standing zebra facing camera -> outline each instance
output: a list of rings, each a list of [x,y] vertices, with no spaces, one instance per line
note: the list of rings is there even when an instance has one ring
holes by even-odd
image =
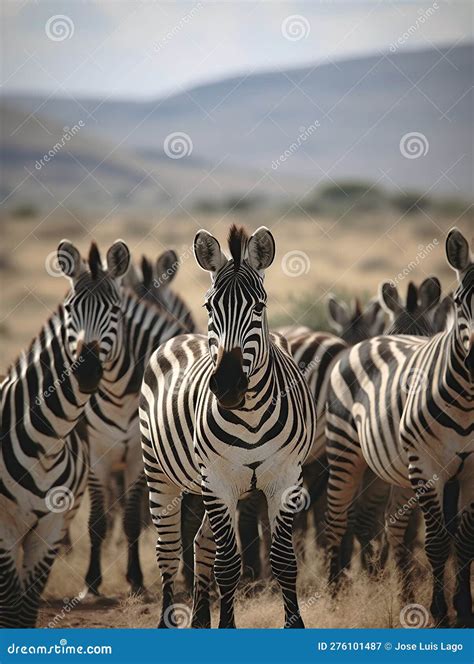
[[[236,508],[239,497],[252,489],[262,489],[267,499],[270,525],[272,533],[271,566],[283,594],[286,627],[303,627],[296,592],[297,565],[292,540],[294,505],[300,494],[302,483],[302,465],[310,449],[314,434],[315,416],[312,397],[282,338],[269,334],[266,312],[267,296],[263,285],[264,273],[274,260],[275,242],[269,230],[262,227],[249,238],[244,229],[232,226],[229,237],[230,259],[223,253],[217,240],[204,230],[197,233],[193,244],[198,265],[210,273],[212,285],[206,296],[205,305],[209,315],[208,335],[187,335],[167,342],[154,353],[145,374],[140,405],[140,423],[145,470],[150,494],[150,512],[158,532],[157,555],[163,586],[163,600],[160,627],[176,625],[173,601],[173,588],[181,547],[180,518],[180,498],[183,491],[202,493],[206,513],[195,541],[195,582],[192,625],[198,627],[210,627],[209,587],[213,568],[221,599],[219,627],[235,627],[234,597],[241,571],[241,560],[236,537]]]
[[[5,627],[35,627],[40,598],[68,524],[78,506],[86,485],[89,459],[87,445],[83,445],[74,429],[78,423],[91,396],[98,388],[100,381],[112,380],[124,350],[120,288],[119,281],[128,268],[129,250],[121,240],[114,243],[107,252],[107,268],[101,266],[96,245],[91,246],[88,262],[83,261],[76,247],[64,239],[59,245],[57,256],[60,271],[70,280],[71,288],[64,302],[50,318],[30,345],[10,367],[0,387],[1,402],[0,491],[0,626]]]
[[[453,542],[456,550],[456,587],[453,600],[459,626],[473,625],[470,567],[474,553],[474,283],[474,262],[467,240],[458,229],[452,229],[447,236],[446,253],[448,262],[457,275],[457,286],[454,296],[455,321],[451,329],[429,338],[394,336],[380,337],[360,344],[343,357],[332,372],[327,411],[327,451],[330,470],[328,489],[328,538],[330,545],[330,582],[337,590],[340,572],[339,545],[347,523],[347,514],[361,477],[367,465],[382,479],[394,485],[413,489],[422,510],[426,527],[425,550],[433,572],[433,588],[431,612],[437,624],[446,624],[448,611],[444,586],[445,567]]]

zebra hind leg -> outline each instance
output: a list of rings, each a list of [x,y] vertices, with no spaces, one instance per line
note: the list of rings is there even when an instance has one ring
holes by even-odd
[[[183,621],[183,626],[188,626],[185,613],[174,605],[174,583],[178,569],[181,552],[181,490],[176,486],[171,484],[161,472],[153,470],[153,475],[147,472],[147,481],[149,492],[149,503],[152,520],[157,532],[156,555],[162,583],[162,608],[158,628],[165,628],[178,627]]]
[[[90,510],[89,520],[90,552],[90,557],[88,569],[85,577],[87,592],[100,597],[99,589],[102,582],[101,561],[101,554],[102,544],[105,539],[107,531],[107,518],[105,508],[105,499],[103,487],[91,471],[89,478]]]
[[[212,580],[212,573],[216,551],[216,547],[208,517],[205,513],[200,527],[194,539],[194,558],[195,562],[192,627],[199,628],[211,628],[210,603],[210,588]]]
[[[456,586],[454,596],[454,605],[457,615],[456,626],[461,627],[474,627],[474,621],[470,576],[471,565],[474,557],[474,490],[472,478],[474,455],[469,469],[468,462],[459,480],[460,484],[459,500],[460,506],[460,515],[455,538],[456,556]]]

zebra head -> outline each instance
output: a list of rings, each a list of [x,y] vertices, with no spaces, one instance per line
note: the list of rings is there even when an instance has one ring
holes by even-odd
[[[331,325],[342,339],[350,345],[354,345],[368,338],[382,334],[385,326],[384,315],[383,311],[377,299],[371,300],[363,310],[359,299],[355,297],[351,308],[342,300],[339,299],[334,295],[330,293],[327,299],[328,313],[328,318]]]
[[[266,310],[267,295],[263,285],[264,271],[272,264],[275,253],[275,242],[268,228],[260,227],[250,238],[243,228],[232,226],[229,236],[230,259],[223,253],[217,240],[205,230],[198,231],[194,241],[194,253],[199,266],[210,273],[212,285],[206,296],[205,306],[208,312],[208,336],[210,353],[214,367],[209,384],[210,389],[216,396],[221,407],[230,409],[243,407],[250,377],[263,365],[268,356],[269,338]]]
[[[470,249],[468,241],[456,227],[449,231],[446,241],[446,254],[449,265],[456,271],[458,284],[453,295],[456,325],[461,343],[467,355],[465,363],[470,375],[474,378],[474,318],[473,314],[474,302],[474,257]]]
[[[91,245],[88,261],[83,261],[77,248],[70,241],[64,240],[58,246],[58,263],[63,274],[70,280],[71,288],[64,302],[64,334],[66,351],[72,360],[73,374],[76,378],[81,392],[91,393],[96,390],[102,377],[104,364],[116,360],[123,343],[123,333],[120,285],[120,279],[127,271],[130,259],[128,246],[118,239],[108,250],[105,269],[96,244]]]
[[[387,313],[391,322],[386,334],[391,335],[402,334],[420,336],[432,336],[436,331],[433,322],[433,314],[440,301],[441,293],[441,285],[437,277],[428,277],[418,287],[410,281],[407,288],[406,302],[403,304],[396,285],[391,281],[381,283],[379,290],[379,296],[382,306]]]

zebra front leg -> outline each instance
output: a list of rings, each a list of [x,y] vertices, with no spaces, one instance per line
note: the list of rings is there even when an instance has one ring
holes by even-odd
[[[182,570],[187,591],[192,595],[194,582],[194,540],[203,520],[205,512],[201,495],[185,493],[182,500],[181,507],[182,551]]]
[[[433,589],[430,609],[437,626],[448,626],[447,607],[444,589],[444,578],[445,568],[450,552],[452,540],[446,526],[443,511],[443,497],[445,490],[445,483],[440,477],[436,481],[440,486],[435,486],[432,479],[436,474],[432,475],[431,479],[427,480],[420,477],[420,471],[409,465],[409,475],[412,487],[418,497],[418,501],[424,516],[425,524],[425,551],[433,571]]]
[[[413,518],[413,510],[418,504],[417,499],[411,488],[404,488],[392,486],[385,516],[385,540],[382,553],[381,567],[384,566],[390,550],[392,551],[401,590],[401,599],[404,604],[413,603],[414,599],[413,588],[413,575],[414,571],[413,556],[414,538],[409,525]]]
[[[16,566],[16,552],[17,546],[12,546],[2,539],[0,542],[0,628],[15,628],[22,627],[20,620],[20,616],[24,590],[22,582]]]
[[[211,628],[210,603],[210,590],[212,574],[216,551],[216,546],[208,516],[205,513],[200,527],[194,539],[194,559],[195,563],[192,626],[196,628]]]
[[[474,453],[465,462],[463,471],[459,478],[459,508],[460,516],[455,538],[456,556],[456,586],[454,596],[454,605],[457,616],[457,627],[474,627],[473,607],[470,580],[470,570],[474,555],[474,485],[472,480],[474,469]]]
[[[88,484],[90,500],[90,511],[88,524],[90,541],[90,555],[89,564],[85,579],[87,592],[100,597],[99,589],[102,582],[101,561],[101,554],[102,544],[105,539],[107,531],[107,517],[105,509],[105,497],[104,486],[94,474],[91,469]]]
[[[42,518],[34,530],[30,531],[23,542],[23,556],[22,573],[23,599],[21,604],[20,623],[23,628],[32,628],[36,626],[40,599],[45,586],[49,577],[50,572],[66,530],[65,525],[64,514],[52,513]]]
[[[297,562],[293,542],[293,523],[295,515],[299,510],[304,502],[302,495],[302,475],[301,470],[298,478],[294,477],[275,488],[271,486],[265,491],[267,498],[269,519],[272,538],[270,553],[270,559],[272,572],[280,587],[283,599],[285,615],[284,628],[305,628],[302,620],[298,603],[296,587],[297,571]]]
[[[220,615],[219,628],[235,628],[234,601],[235,592],[237,588],[241,573],[241,556],[237,546],[235,519],[237,504],[237,497],[230,495],[225,498],[218,497],[212,491],[208,484],[204,481],[202,489],[205,508],[209,519],[216,546],[216,554],[214,566],[214,573],[220,596]]]
[[[128,553],[126,579],[130,584],[132,594],[142,594],[145,590],[143,582],[143,575],[140,563],[139,552],[139,540],[142,528],[142,499],[146,484],[144,473],[142,472],[131,485],[127,487],[125,494],[125,501],[123,519],[123,526],[128,545]]]

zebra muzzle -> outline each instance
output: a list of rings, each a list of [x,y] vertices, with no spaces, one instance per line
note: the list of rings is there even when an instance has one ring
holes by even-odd
[[[78,383],[80,392],[88,394],[94,393],[97,389],[103,374],[103,368],[99,358],[99,348],[97,342],[90,342],[78,346],[77,353],[77,357],[75,363],[75,369],[73,373]]]
[[[211,374],[209,382],[209,387],[211,391],[215,395],[220,406],[227,409],[233,409],[242,407],[245,402],[245,397],[248,387],[248,380],[243,370],[243,356],[240,348],[235,348],[230,351],[225,351],[219,354],[218,362],[215,371]]]

